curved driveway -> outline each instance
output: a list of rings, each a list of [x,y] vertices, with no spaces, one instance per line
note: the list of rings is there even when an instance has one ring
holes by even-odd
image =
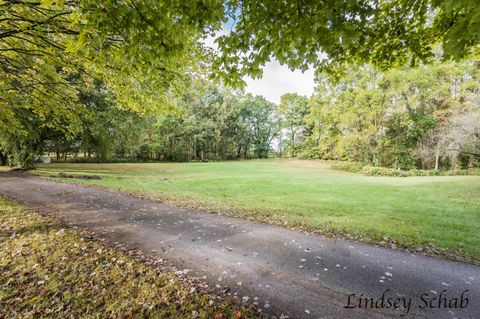
[[[58,214],[68,223],[102,231],[105,238],[126,244],[134,245],[147,254],[165,258],[173,263],[176,267],[189,269],[198,275],[207,276],[209,284],[218,287],[228,286],[241,300],[257,304],[265,312],[279,317],[286,316],[293,318],[356,318],[480,318],[480,267],[437,259],[368,245],[306,234],[274,226],[257,224],[242,220],[178,208],[112,191],[104,191],[94,188],[44,180],[34,177],[0,177],[0,194],[32,208]]]

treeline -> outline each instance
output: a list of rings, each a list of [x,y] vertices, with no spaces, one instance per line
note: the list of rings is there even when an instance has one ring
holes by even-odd
[[[261,97],[227,89],[203,80],[194,81],[175,102],[175,107],[161,114],[151,113],[143,114],[122,108],[115,96],[103,87],[100,81],[79,91],[77,101],[63,123],[58,115],[40,114],[25,108],[14,109],[16,118],[23,127],[22,134],[0,135],[0,157],[4,163],[29,165],[35,156],[48,154],[52,159],[62,161],[198,161],[264,158],[277,156],[348,161],[363,165],[401,169],[454,169],[478,167],[480,160],[480,62],[476,61],[442,63],[380,72],[368,66],[352,67],[338,82],[330,82],[327,77],[320,77],[314,94],[309,98],[295,94],[284,94],[278,106]]]
[[[365,165],[403,169],[448,169],[478,167],[480,159],[480,61],[465,61],[457,63],[441,63],[413,68],[395,69],[383,73],[369,67],[358,67],[348,70],[347,75],[336,83],[331,83],[325,78],[321,79],[315,93],[310,99],[294,95],[283,96],[280,109],[289,110],[286,123],[282,124],[285,148],[283,153],[304,158],[341,160],[356,162]]]
[[[28,133],[30,144],[23,143],[23,149],[15,149],[15,145],[21,145],[21,141],[12,141],[10,162],[15,163],[23,159],[27,161],[33,159],[24,156],[24,152],[33,151],[36,155],[45,154],[58,161],[96,162],[115,161],[199,161],[262,158],[268,157],[271,153],[272,140],[278,135],[279,127],[275,119],[276,105],[259,96],[230,91],[203,81],[197,85],[193,86],[177,101],[177,107],[161,115],[143,115],[119,108],[115,102],[115,98],[99,84],[87,91],[83,91],[78,95],[81,106],[77,111],[77,122],[68,133],[50,128],[41,128],[40,124],[32,127],[32,131]],[[24,121],[31,122],[32,118],[40,122],[32,113]],[[10,154],[5,146],[3,150],[4,155]]]

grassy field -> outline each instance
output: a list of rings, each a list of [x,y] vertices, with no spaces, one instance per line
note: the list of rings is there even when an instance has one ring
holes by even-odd
[[[330,169],[327,163],[320,161],[278,160],[196,163],[114,164],[40,164],[36,173],[47,176],[57,175],[59,173],[100,175],[102,180],[68,179],[74,181],[138,193],[174,204],[234,215],[246,218],[295,226],[325,234],[417,250],[438,255],[455,255],[480,260],[480,176],[405,177],[369,177]]]
[[[193,292],[196,287],[191,283],[184,282],[172,273],[162,272],[156,268],[133,259],[123,253],[94,241],[85,238],[85,234],[62,228],[60,224],[51,219],[0,198],[0,318],[237,318],[252,318],[256,317],[253,313],[228,300],[219,300],[201,292]]]

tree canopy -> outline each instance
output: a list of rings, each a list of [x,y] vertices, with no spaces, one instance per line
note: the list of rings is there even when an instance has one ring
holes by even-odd
[[[382,69],[386,69],[403,64],[417,65],[421,62],[425,63],[434,60],[434,47],[441,44],[445,59],[464,57],[477,50],[480,37],[480,7],[476,1],[464,0],[399,0],[393,1],[375,0],[293,1],[227,1],[227,13],[231,16],[232,32],[219,38],[220,56],[215,62],[221,76],[228,77],[232,83],[246,75],[261,76],[263,65],[273,58],[293,69],[306,70],[310,65],[320,72],[327,72],[331,75],[338,77],[352,64],[369,64]]]
[[[352,0],[330,1],[294,1],[206,0],[202,1],[112,0],[99,2],[92,0],[53,0],[35,1],[1,0],[0,39],[2,73],[18,79],[20,70],[38,73],[40,66],[35,67],[37,59],[48,65],[52,63],[102,75],[109,86],[116,88],[125,104],[135,97],[145,108],[149,103],[148,93],[160,92],[155,98],[164,98],[166,92],[188,74],[199,71],[198,67],[208,61],[200,40],[223,26],[230,31],[218,39],[220,53],[214,60],[213,76],[230,83],[240,82],[243,75],[260,76],[262,65],[274,58],[292,68],[306,69],[309,64],[321,71],[335,72],[340,71],[352,63],[368,63],[385,69],[397,64],[427,62],[433,58],[433,47],[441,42],[445,58],[462,58],[477,49],[480,36],[480,7],[472,0],[436,0],[360,1]],[[38,86],[35,76],[29,76],[33,79],[28,85]],[[133,91],[126,96],[121,93],[127,89]]]
[[[206,3],[194,1],[75,1],[19,1],[1,0],[0,5],[0,57],[2,88],[6,91],[17,93],[30,89],[34,92],[39,90],[48,91],[51,87],[67,86],[66,74],[70,72],[79,72],[86,81],[98,78],[102,79],[108,89],[114,91],[121,104],[134,109],[141,105],[142,111],[151,108],[157,108],[160,103],[168,100],[168,93],[183,82],[188,75],[197,71],[203,54],[199,41],[208,30],[219,25],[223,11],[220,2],[210,1]]]

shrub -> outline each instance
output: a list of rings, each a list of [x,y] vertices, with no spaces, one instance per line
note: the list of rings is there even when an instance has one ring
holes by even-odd
[[[103,159],[99,157],[79,157],[75,158],[71,158],[67,160],[67,162],[72,163],[135,163],[142,162],[142,161],[132,158],[119,158]]]
[[[480,175],[480,168],[461,169],[449,170],[423,170],[419,169],[403,170],[399,170],[391,168],[382,167],[374,166],[362,166],[361,164],[352,162],[338,162],[331,165],[331,169],[341,170],[356,173],[360,173],[364,175],[371,176],[389,176],[398,177],[421,176],[447,176],[470,175]]]
[[[362,170],[362,165],[358,163],[353,162],[349,162],[345,161],[347,162],[337,162],[333,164],[330,166],[332,169],[346,171],[356,173],[360,173]]]

